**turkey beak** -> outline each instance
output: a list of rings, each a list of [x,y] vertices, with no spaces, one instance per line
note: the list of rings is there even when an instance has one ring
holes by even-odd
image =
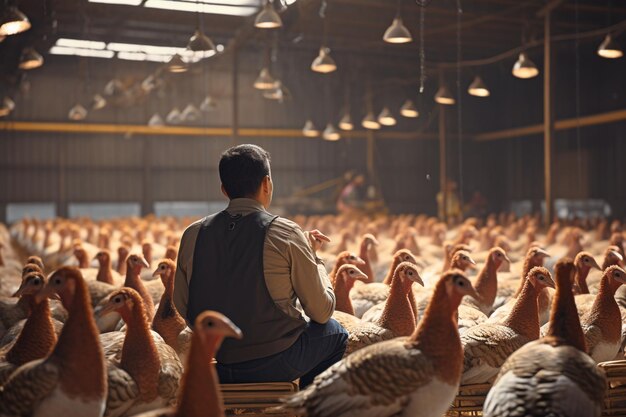
[[[35,302],[37,303],[41,303],[45,298],[56,299],[55,297],[59,297],[58,296],[56,292],[52,287],[51,283],[49,281],[48,284],[35,295]]]
[[[546,287],[553,288],[551,289],[556,289],[556,285],[554,281],[551,277],[547,276],[545,282]]]
[[[12,296],[13,297],[17,298],[20,297],[24,294],[27,287],[25,284],[25,282],[22,282],[20,286]]]
[[[591,267],[601,271],[602,270],[598,263],[597,262],[593,257],[592,259],[592,263]]]
[[[541,248],[537,248],[537,254],[540,255],[545,258],[550,258],[551,256],[548,252]]]
[[[153,271],[152,277],[155,278],[160,275],[160,267],[157,267],[154,272]]]
[[[235,325],[231,323],[229,323],[225,333],[223,337],[229,337],[240,340],[243,338],[243,334],[241,330]]]
[[[477,265],[475,261],[470,257],[468,257],[468,261],[469,263],[468,267],[471,269],[477,269]]]
[[[504,258],[505,262],[509,263],[510,265],[511,263],[511,261],[507,254],[504,254]]]
[[[481,296],[477,293],[475,288],[470,283],[470,287],[466,289],[466,295],[468,295],[480,302],[482,300]]]
[[[623,261],[623,257],[622,256],[619,252],[611,250],[610,253],[617,258],[620,262]]]
[[[416,272],[415,273],[413,276],[408,276],[409,279],[414,282],[422,286],[424,286],[424,283],[420,275]]]
[[[141,257],[140,260],[141,258],[141,263],[144,267],[149,268],[150,266],[146,260],[144,259],[146,258]]]
[[[356,259],[356,263],[354,264],[359,265],[366,265],[366,262],[361,258],[357,256]]]
[[[372,239],[371,237],[372,243],[375,245],[373,246],[377,246],[379,245],[379,241],[374,237],[372,235]]]
[[[364,273],[358,275],[353,279],[358,280],[364,282],[368,282],[369,280],[369,276]]]
[[[115,305],[111,303],[109,298],[109,301],[104,305],[100,305],[95,307],[94,310],[94,316],[97,318],[102,318],[102,317],[115,311]]]

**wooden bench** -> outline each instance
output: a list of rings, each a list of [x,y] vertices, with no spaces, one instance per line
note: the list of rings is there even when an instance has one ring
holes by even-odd
[[[482,410],[487,394],[491,387],[491,384],[488,383],[484,384],[472,384],[462,385],[459,387],[459,391],[451,407],[445,414],[446,417],[469,417],[482,416]]]
[[[298,384],[291,382],[282,382],[278,383],[258,383],[236,384],[220,384],[227,415],[264,416],[263,410],[270,407],[274,407],[281,404],[281,399],[298,391]],[[292,416],[292,414],[271,413],[272,417],[283,417]]]

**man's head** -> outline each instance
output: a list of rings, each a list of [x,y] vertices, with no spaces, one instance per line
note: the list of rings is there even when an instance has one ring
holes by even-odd
[[[273,189],[273,185],[271,180],[270,161],[270,157],[269,153],[257,145],[247,144],[243,144],[231,148],[225,151],[221,156],[219,167],[219,172],[222,185],[222,191],[229,199],[242,198],[251,198],[257,200],[267,208],[271,204]]]

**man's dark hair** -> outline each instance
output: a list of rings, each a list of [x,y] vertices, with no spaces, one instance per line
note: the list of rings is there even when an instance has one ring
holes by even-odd
[[[270,175],[270,157],[269,153],[259,146],[250,144],[243,144],[231,148],[222,153],[219,165],[219,171],[221,182],[227,194],[230,199],[249,197],[255,196],[265,176]]]

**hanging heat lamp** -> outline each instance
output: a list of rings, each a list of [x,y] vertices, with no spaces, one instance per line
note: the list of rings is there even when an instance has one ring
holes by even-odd
[[[273,29],[278,28],[282,26],[282,21],[279,15],[274,8],[273,4],[270,0],[266,0],[264,5],[261,11],[256,16],[254,25],[258,28],[263,29]]]

